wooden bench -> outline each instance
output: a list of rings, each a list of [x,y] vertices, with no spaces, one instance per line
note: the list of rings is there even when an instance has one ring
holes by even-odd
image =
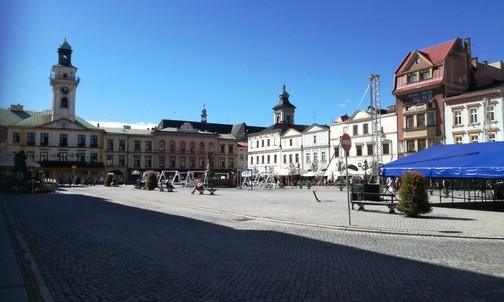
[[[397,200],[395,194],[389,193],[382,193],[360,192],[356,192],[357,196],[358,196],[358,200],[351,200],[352,206],[352,210],[354,210],[354,204],[357,204],[359,206],[358,211],[365,211],[365,205],[375,205],[388,206],[390,215],[395,213],[395,208],[397,204]],[[372,195],[377,196],[381,201],[375,201],[363,200],[362,195]]]

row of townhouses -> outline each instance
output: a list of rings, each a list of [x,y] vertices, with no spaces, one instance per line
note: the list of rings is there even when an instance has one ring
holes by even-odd
[[[207,110],[203,107],[200,121],[162,120],[155,128],[139,130],[126,125],[122,128],[109,128],[91,124],[76,115],[76,93],[80,80],[77,76],[77,68],[72,65],[72,48],[66,40],[58,47],[58,63],[51,68],[50,83],[53,93],[52,109],[40,112],[26,111],[20,103],[0,110],[0,145],[9,152],[25,151],[27,157],[41,164],[40,170],[50,177],[69,174],[102,175],[111,172],[128,180],[146,170],[174,170],[183,171],[211,169],[216,172],[231,174],[244,169],[281,175],[324,175],[332,177],[343,168],[345,157],[340,138],[346,133],[351,136],[352,145],[346,156],[348,167],[365,174],[376,163],[385,163],[438,144],[504,141],[503,127],[504,73],[502,61],[488,63],[471,56],[470,40],[456,38],[445,43],[408,53],[395,71],[393,93],[395,104],[384,109],[371,106],[348,115],[341,116],[329,125],[309,124],[296,124],[294,107],[284,84],[278,102],[273,108],[273,123],[270,127],[249,126],[245,123],[233,125],[207,122]]]

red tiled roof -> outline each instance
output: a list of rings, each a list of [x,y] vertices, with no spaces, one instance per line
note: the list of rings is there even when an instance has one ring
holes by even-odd
[[[406,82],[407,76],[400,76],[396,77],[396,89],[392,92],[398,93],[415,89],[429,86],[441,83],[443,79],[444,71],[444,66],[440,66],[439,68],[435,68],[431,79],[419,81],[409,84]]]
[[[406,67],[408,66],[411,59],[418,53],[425,57],[426,59],[430,60],[432,64],[436,65],[445,60],[445,59],[450,51],[459,39],[460,38],[456,38],[452,40],[435,46],[434,46],[417,51],[409,53],[406,58],[401,64],[395,74],[397,74],[404,72]]]

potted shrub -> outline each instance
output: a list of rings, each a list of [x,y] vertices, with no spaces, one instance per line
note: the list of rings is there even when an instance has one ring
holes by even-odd
[[[157,186],[158,180],[155,172],[153,171],[149,171],[146,177],[145,186],[146,189],[149,190],[154,190]]]
[[[409,217],[416,217],[421,214],[425,214],[431,212],[432,208],[429,202],[428,187],[428,181],[420,172],[405,172],[401,178],[401,183],[399,191],[400,199],[396,207],[396,209],[402,212]]]
[[[112,183],[114,178],[114,174],[112,173],[108,173],[105,178],[104,183],[105,186],[111,186]]]

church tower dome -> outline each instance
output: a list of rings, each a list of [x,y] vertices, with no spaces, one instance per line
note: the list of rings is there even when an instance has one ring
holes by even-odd
[[[294,118],[295,108],[296,108],[289,100],[289,94],[286,90],[286,86],[284,84],[282,91],[279,95],[279,101],[275,107],[273,107],[274,113],[274,124],[283,123],[293,125],[295,124]]]

